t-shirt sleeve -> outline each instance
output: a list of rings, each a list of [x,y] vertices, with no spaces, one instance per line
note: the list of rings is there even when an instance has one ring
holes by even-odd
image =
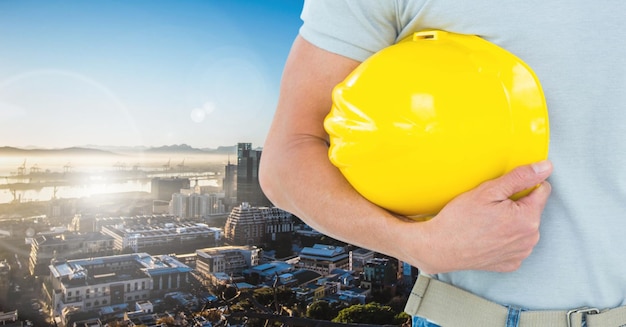
[[[300,35],[309,42],[320,48],[355,60],[362,61],[381,49],[395,43],[401,28],[398,18],[398,3],[393,0],[305,0],[301,16],[303,23],[299,31]]]

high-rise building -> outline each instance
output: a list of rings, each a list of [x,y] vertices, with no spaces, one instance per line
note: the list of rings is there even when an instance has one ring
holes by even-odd
[[[188,196],[187,207],[187,213],[186,218],[201,218],[207,216],[208,208],[208,198],[209,198],[208,194],[201,194],[193,193]]]
[[[261,188],[258,175],[261,156],[262,151],[252,149],[251,143],[238,143],[237,148],[238,152],[237,173],[236,182],[237,203],[247,202],[254,206],[273,206],[267,197],[266,197]]]
[[[210,193],[212,194],[208,194],[208,214],[211,215],[220,215],[225,213],[224,197],[224,193]]]
[[[230,157],[227,166],[226,164],[225,171],[223,181],[224,203],[228,210],[232,209],[237,203],[237,165],[230,163]]]
[[[181,218],[185,217],[186,213],[186,201],[188,196],[180,193],[174,193],[170,202],[170,204],[169,213],[174,216],[177,217]]]
[[[181,193],[176,193],[172,195],[172,199],[170,203],[169,212],[172,215],[182,218],[204,218],[211,215],[218,215],[225,214],[225,207],[223,203],[223,193],[200,194],[196,193],[185,194]]]

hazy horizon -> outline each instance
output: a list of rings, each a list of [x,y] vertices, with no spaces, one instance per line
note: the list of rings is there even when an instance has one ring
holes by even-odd
[[[46,147],[33,145],[19,146],[0,144],[0,148],[13,148],[23,150],[62,150],[75,148],[94,149],[106,149],[135,150],[146,150],[163,148],[168,147],[188,146],[192,149],[203,150],[217,150],[223,148],[236,147],[238,143],[252,143],[240,141],[233,144],[226,144],[213,147],[194,147],[186,143],[174,144],[165,144],[152,146],[144,145],[139,145],[135,146],[129,145],[99,145],[89,144],[58,147]],[[253,148],[262,148],[262,145],[251,144]]]
[[[227,164],[237,162],[236,154],[208,153],[144,153],[126,154],[113,153],[96,155],[70,154],[3,155],[0,161],[0,203],[8,203],[18,198],[20,202],[41,201],[50,200],[56,192],[56,197],[81,197],[99,194],[135,191],[150,192],[150,179],[154,177],[179,177],[184,178],[201,176],[203,185],[218,185]]]

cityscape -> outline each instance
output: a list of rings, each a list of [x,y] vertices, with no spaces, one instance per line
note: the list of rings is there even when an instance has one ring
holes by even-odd
[[[65,1],[60,2],[0,1],[0,59],[0,229],[0,326],[110,327],[137,326],[410,326],[409,316],[402,312],[418,270],[392,258],[336,240],[311,229],[300,218],[273,206],[260,189],[257,172],[263,145],[277,102],[282,69],[301,24],[302,0],[158,1]]]
[[[182,155],[186,158],[203,151],[186,146],[168,147],[166,156],[160,155],[158,163],[128,165],[116,161],[106,170],[97,170],[98,176],[109,175],[109,183],[136,180],[137,190],[120,192],[110,189],[105,193],[80,197],[62,196],[57,190],[47,199],[33,199],[22,196],[29,187],[61,189],[68,186],[79,187],[92,180],[78,165],[58,172],[50,168],[42,170],[37,163],[22,161],[2,178],[6,181],[1,186],[13,196],[0,206],[0,324],[10,326],[349,326],[410,325],[409,317],[402,311],[418,270],[395,259],[327,237],[310,228],[297,217],[272,205],[260,187],[257,174],[263,148],[254,148],[252,143],[239,143],[211,153],[213,159],[184,159],[177,163],[164,157]],[[83,157],[88,149],[72,149]]]

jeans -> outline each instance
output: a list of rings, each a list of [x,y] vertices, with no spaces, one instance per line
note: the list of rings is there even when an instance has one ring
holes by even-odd
[[[511,306],[507,306],[508,310],[508,316],[507,320],[506,325],[501,327],[518,327],[520,314],[525,310],[520,308]],[[416,316],[412,316],[412,327],[441,327],[433,322],[431,322],[424,318]]]
[[[430,322],[427,319],[416,316],[413,316],[412,319],[412,327],[440,327],[440,326]]]

